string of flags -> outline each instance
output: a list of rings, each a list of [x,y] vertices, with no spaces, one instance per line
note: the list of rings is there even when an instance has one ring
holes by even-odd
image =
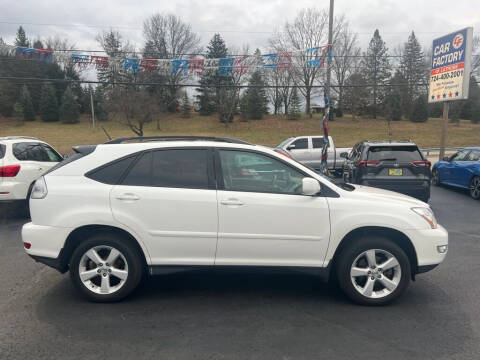
[[[71,57],[65,56],[65,51],[59,52],[52,50],[37,49],[0,44],[0,56],[9,56],[25,60],[43,61],[49,63],[53,62],[55,58],[71,61],[76,66],[80,68],[94,67],[98,70],[107,69],[113,62],[134,73],[143,72],[156,72],[166,74],[197,75],[201,75],[204,71],[217,70],[220,75],[226,76],[234,74],[244,74],[249,71],[258,69],[269,70],[287,70],[295,66],[293,59],[296,53],[302,53],[303,66],[310,68],[323,68],[326,62],[333,58],[332,48],[328,46],[317,46],[298,51],[288,51],[262,55],[244,55],[213,59],[200,57],[185,59],[170,59],[114,57],[83,54],[71,52]]]

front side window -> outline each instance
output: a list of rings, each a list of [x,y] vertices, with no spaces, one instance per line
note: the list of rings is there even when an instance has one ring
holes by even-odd
[[[123,185],[183,188],[208,189],[208,166],[207,151],[202,149],[173,149],[169,150],[161,150],[144,153],[131,168],[125,177],[122,182]]]
[[[293,142],[293,143],[289,146],[294,145],[293,150],[299,150],[308,149],[308,139],[306,138],[302,138]]]
[[[62,159],[60,155],[57,152],[47,145],[41,143],[35,142],[22,142],[18,143],[14,143],[12,148],[13,154],[18,160],[23,161],[51,162],[60,162]]]
[[[301,194],[303,174],[291,167],[273,158],[256,153],[251,152],[224,150],[219,150],[225,190],[232,191],[242,191],[268,193],[295,194]]]
[[[465,161],[467,156],[469,152],[469,150],[461,150],[455,154],[451,157],[450,161]]]
[[[480,151],[476,150],[472,150],[468,155],[466,158],[466,161],[479,161],[480,159]]]

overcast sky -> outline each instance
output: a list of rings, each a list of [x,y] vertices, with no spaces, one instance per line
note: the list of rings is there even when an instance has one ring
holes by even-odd
[[[215,31],[221,33],[229,46],[240,47],[245,44],[249,44],[252,50],[256,48],[267,49],[267,41],[273,30],[282,26],[284,22],[292,20],[298,10],[308,7],[328,8],[329,0],[237,0],[233,1],[209,0],[100,0],[93,1],[85,0],[77,1],[61,0],[0,0],[0,36],[8,43],[12,44],[18,25],[23,24],[29,38],[42,38],[52,35],[67,37],[81,49],[99,49],[94,39],[96,34],[111,27],[117,29],[139,48],[143,45],[142,24],[144,19],[156,12],[171,12],[179,16],[193,28],[202,38],[202,45],[206,45]],[[411,30],[415,31],[423,46],[429,46],[434,37],[468,26],[474,26],[474,34],[480,31],[480,0],[437,0],[433,1],[417,0],[335,0],[335,15],[345,14],[352,27],[359,35],[360,44],[364,49],[376,28],[377,28],[391,50],[406,40]]]

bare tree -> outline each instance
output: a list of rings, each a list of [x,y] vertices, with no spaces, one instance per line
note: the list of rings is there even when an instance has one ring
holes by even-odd
[[[153,96],[145,90],[133,86],[123,87],[116,87],[112,92],[109,103],[110,117],[111,119],[127,126],[138,136],[144,136],[144,126],[154,120],[155,116],[158,116],[159,111],[158,106]]]
[[[193,32],[190,25],[183,22],[180,18],[173,14],[163,14],[157,13],[145,20],[143,26],[143,32],[145,40],[145,48],[144,53],[148,53],[149,57],[168,59],[183,59],[193,57],[192,54],[200,53],[200,37]],[[166,82],[168,85],[168,90],[169,97],[165,100],[170,111],[176,111],[178,104],[178,97],[181,82],[186,78],[185,72],[181,69],[166,75]]]
[[[477,35],[473,37],[472,48],[472,60],[471,65],[472,63],[471,70],[471,75],[476,77],[476,78],[480,77],[480,36],[478,35]]]
[[[316,66],[306,66],[306,61],[318,57],[310,52],[304,50],[316,47],[326,45],[328,41],[328,11],[314,8],[308,8],[300,11],[292,23],[287,22],[284,26],[283,32],[276,32],[269,43],[276,49],[292,49],[296,51],[293,57],[294,82],[299,87],[301,92],[305,99],[306,112],[310,114],[310,105],[313,87],[318,81],[323,69]],[[343,16],[335,20],[333,39],[335,44],[337,36],[344,23]]]
[[[338,35],[335,43],[334,50],[333,69],[334,77],[337,87],[333,88],[336,93],[338,98],[337,107],[338,109],[343,110],[344,90],[344,86],[347,79],[354,71],[354,67],[358,65],[358,60],[361,50],[358,44],[357,34],[352,32],[347,22],[345,23]]]

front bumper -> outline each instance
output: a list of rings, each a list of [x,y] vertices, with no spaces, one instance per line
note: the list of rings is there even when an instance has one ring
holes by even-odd
[[[72,229],[60,227],[37,225],[30,222],[22,226],[22,242],[30,244],[30,248],[25,250],[28,255],[39,258],[55,259],[60,258],[60,253],[68,236]]]
[[[420,273],[428,271],[432,269],[444,261],[448,251],[448,232],[439,224],[436,229],[412,230],[405,230],[406,234],[412,242],[416,252],[417,258],[417,265],[418,267],[416,273]],[[439,248],[445,245],[447,246],[447,251],[443,252],[440,252]]]

